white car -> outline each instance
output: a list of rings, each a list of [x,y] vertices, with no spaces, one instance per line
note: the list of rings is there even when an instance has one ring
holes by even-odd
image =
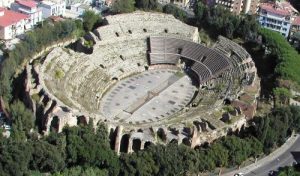
[[[234,174],[234,176],[244,176],[244,174],[242,173],[238,173]]]

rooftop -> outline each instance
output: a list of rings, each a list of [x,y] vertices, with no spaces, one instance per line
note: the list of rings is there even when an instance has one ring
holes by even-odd
[[[24,6],[31,8],[37,7],[37,3],[35,1],[29,0],[16,0],[16,4],[17,3]]]
[[[0,16],[0,26],[2,27],[6,27],[16,23],[24,19],[30,18],[28,17],[30,16],[20,13],[0,7],[0,12],[4,13],[2,14],[4,15]]]
[[[292,23],[294,25],[300,25],[300,16],[299,16],[295,17],[295,18]]]
[[[291,15],[291,14],[287,9],[279,8],[281,7],[276,5],[278,4],[272,3],[261,3],[260,6],[260,8],[267,11],[268,12],[269,12],[280,15],[285,16]]]

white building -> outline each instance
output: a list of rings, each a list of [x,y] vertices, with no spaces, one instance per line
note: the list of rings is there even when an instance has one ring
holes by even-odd
[[[62,1],[57,0],[59,1],[41,1],[39,5],[39,8],[42,10],[43,18],[47,18],[51,16],[63,16],[65,15],[66,5],[65,1],[61,0]]]
[[[13,0],[0,0],[0,7],[10,7],[13,2],[15,1]]]
[[[35,1],[29,0],[16,0],[14,4],[13,2],[11,5],[11,9],[18,12],[29,15],[30,16],[30,20],[31,26],[33,26],[37,24],[37,23],[42,21],[42,12],[39,8],[38,10],[37,3]]]
[[[271,3],[261,3],[259,9],[258,16],[259,14],[259,23],[260,23],[262,27],[281,33],[284,37],[288,37],[292,22],[294,17],[298,12],[298,11],[291,6],[288,2],[278,2],[274,3],[270,2]]]
[[[8,40],[11,39],[15,38],[17,36],[22,34],[27,30],[31,28],[30,21],[30,16],[10,10],[8,10],[4,8],[0,8],[0,39]]]
[[[88,10],[92,10],[92,7],[88,5],[79,3],[72,5],[71,6],[71,10],[70,8],[71,12],[74,12],[72,13],[77,14],[77,16],[82,16],[84,12]]]

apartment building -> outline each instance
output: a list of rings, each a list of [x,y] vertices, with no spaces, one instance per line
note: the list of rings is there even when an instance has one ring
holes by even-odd
[[[30,16],[28,15],[17,12],[0,7],[0,39],[8,40],[11,39],[15,38],[17,36],[22,34],[27,30],[31,28],[30,21]]]
[[[58,1],[52,0],[54,1],[41,1],[39,5],[39,7],[42,11],[42,16],[43,18],[47,18],[51,16],[64,16],[65,14],[66,6],[66,2],[63,0],[56,0]]]
[[[260,23],[262,27],[281,33],[286,39],[289,35],[290,30],[292,23],[296,16],[298,12],[298,11],[291,6],[288,2],[272,2],[268,3],[261,3],[259,7],[258,16],[259,23]]]
[[[39,8],[38,10],[37,2],[30,0],[16,0],[15,2],[11,4],[11,10],[25,14],[30,16],[30,22],[31,26],[33,26],[37,24],[37,23],[42,21],[42,12]]]
[[[229,10],[233,13],[238,15],[241,13],[256,14],[257,10],[258,10],[259,0],[215,0],[215,4],[223,7]]]

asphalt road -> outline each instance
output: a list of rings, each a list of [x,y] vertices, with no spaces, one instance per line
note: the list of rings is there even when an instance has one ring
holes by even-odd
[[[294,153],[300,152],[300,137],[298,136],[295,142],[283,153],[279,155],[275,158],[273,158],[273,160],[266,162],[261,165],[258,165],[257,168],[256,168],[249,173],[247,174],[244,175],[246,176],[268,176],[271,171],[277,171],[279,167],[290,166],[297,160],[294,158],[295,154]],[[292,154],[293,152],[294,156]],[[299,162],[299,157],[298,160]]]
[[[296,161],[296,157],[299,164],[300,160],[300,135],[295,135],[290,138],[287,142],[275,151],[269,155],[250,165],[231,172],[222,174],[224,176],[232,176],[236,173],[244,173],[245,176],[262,176],[275,175],[277,174],[271,174],[271,171],[275,171],[274,173],[281,167],[287,166],[291,166]]]

